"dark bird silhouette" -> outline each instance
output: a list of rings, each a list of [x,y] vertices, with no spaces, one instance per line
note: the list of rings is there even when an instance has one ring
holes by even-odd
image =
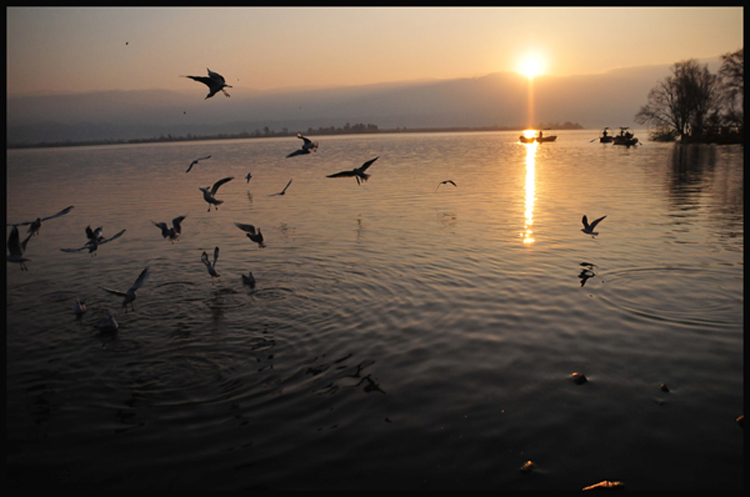
[[[136,291],[144,285],[149,276],[149,269],[147,266],[140,274],[133,285],[125,292],[108,289],[100,286],[100,288],[112,294],[124,297],[122,307],[127,310],[126,306],[129,304],[134,312],[134,307],[133,303],[136,298]]]
[[[219,278],[220,274],[216,271],[215,267],[219,256],[219,247],[217,246],[214,250],[213,262],[210,261],[208,255],[205,251],[202,253],[201,260],[207,268],[208,273],[212,276],[212,285],[215,284],[213,280],[215,278]]]
[[[58,217],[62,216],[66,214],[72,210],[74,206],[70,206],[51,216],[43,218],[37,218],[33,221],[22,222],[18,223],[8,223],[7,226],[22,226],[29,225],[28,233],[38,234],[38,233],[43,221],[46,221]]]
[[[252,174],[249,172],[246,176],[247,183],[249,184],[250,179],[252,178]]]
[[[187,216],[178,216],[172,220],[172,227],[170,228],[165,222],[161,222],[157,223],[153,221],[150,222],[161,229],[162,236],[165,238],[169,238],[172,243],[180,237],[181,231],[181,223]]]
[[[33,235],[31,232],[21,243],[18,230],[16,226],[13,226],[9,235],[7,243],[8,251],[9,252],[6,256],[6,260],[9,262],[19,263],[21,271],[26,271],[28,270],[25,264],[29,259],[23,256],[28,242]]]
[[[199,161],[204,160],[211,158],[211,155],[204,157],[193,160],[186,171],[186,173],[191,171],[190,170],[194,167],[192,166],[196,165]]]
[[[327,176],[328,178],[343,177],[355,177],[359,185],[361,180],[363,182],[368,180],[371,175],[365,173],[366,169],[379,158],[379,156],[366,162],[358,168],[353,169],[349,171],[344,171]]]
[[[279,192],[268,196],[276,196],[285,195],[287,189],[290,185],[292,183],[292,179],[290,179],[290,180],[281,192]]]
[[[297,133],[297,137],[303,140],[304,142],[301,148],[291,153],[286,156],[287,158],[292,157],[299,155],[309,154],[316,151],[318,147],[318,142],[316,141],[314,142],[309,139],[305,137],[300,133]]]
[[[214,197],[217,192],[219,187],[233,179],[233,177],[228,177],[218,181],[209,189],[209,187],[198,187],[203,193],[204,200],[209,204],[208,209],[209,213],[211,205],[214,205],[215,209],[218,210],[218,205],[223,203],[223,200],[219,200]]]
[[[248,276],[243,274],[241,276],[243,283],[248,285],[252,287],[254,287],[256,283],[255,279],[251,271]]]
[[[224,77],[217,73],[211,71],[207,67],[208,77],[196,76],[183,76],[208,85],[209,92],[205,99],[210,98],[219,91],[222,91],[228,98],[230,95],[223,88],[232,88],[232,86],[226,84]]]
[[[99,246],[103,244],[107,243],[120,237],[126,230],[124,229],[113,236],[109,238],[104,238],[102,234],[102,227],[99,227],[93,230],[87,225],[85,232],[88,240],[85,245],[77,249],[61,249],[61,251],[68,252],[77,252],[88,248],[90,254],[96,255]]]
[[[256,231],[255,225],[238,223],[233,223],[241,230],[246,232],[249,239],[259,245],[259,248],[263,248],[267,245],[264,244],[264,237],[259,227]]]
[[[451,180],[446,180],[441,182],[437,185],[436,190],[437,191],[441,185],[449,183],[453,185],[454,187],[457,186],[455,182]]]
[[[594,236],[598,235],[598,232],[594,232],[595,228],[599,222],[606,218],[606,216],[604,216],[595,220],[589,224],[586,214],[582,216],[582,221],[584,228],[581,229],[581,231],[587,234]]]

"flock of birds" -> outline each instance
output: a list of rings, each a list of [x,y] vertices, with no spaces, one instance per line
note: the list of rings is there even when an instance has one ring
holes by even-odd
[[[8,253],[5,260],[18,264],[23,272],[28,270],[25,263],[31,261],[23,255],[31,238],[38,234],[43,222],[68,214],[75,206],[69,206],[57,213],[43,218],[38,217],[34,220],[7,224],[12,227],[7,241]],[[89,254],[95,255],[99,247],[122,236],[126,230],[122,230],[108,238],[104,237],[102,226],[92,230],[88,225],[85,229],[87,240],[80,248],[63,248],[62,252],[76,252],[88,250]],[[100,287],[108,293],[123,297],[122,308],[127,310],[128,305],[135,311],[133,303],[136,298],[136,291],[142,287],[149,278],[149,268],[145,267],[127,292]],[[209,92],[205,99],[210,98],[220,91],[229,97],[224,88],[231,88],[220,74],[207,69],[209,77],[197,76],[184,76],[209,86]],[[227,177],[217,181],[211,186],[199,187],[210,213],[212,205],[216,211],[224,201],[216,198],[219,188],[235,177]],[[372,176],[366,172],[379,156],[365,162],[359,167],[328,175],[327,178],[354,177],[359,186]],[[163,237],[173,243],[177,240],[182,232],[182,223],[187,216],[178,216],[173,219],[171,227],[166,223],[151,221],[153,225],[160,229]],[[213,283],[221,276],[216,269],[220,251],[216,246],[212,259],[205,250],[201,256],[201,261],[206,267]],[[266,247],[261,229],[250,224],[234,223],[236,227],[245,232],[247,237],[261,248]],[[301,148],[287,155],[287,158],[309,154],[318,150],[320,144],[298,133],[296,137],[303,141]],[[601,217],[589,223],[586,214],[582,219],[583,227],[581,231],[592,236],[597,236],[596,227],[606,216]],[[111,312],[106,322],[96,327],[102,332],[114,332],[120,328]],[[86,303],[77,298],[73,312],[79,317],[87,312]],[[199,163],[213,156],[209,155],[192,160],[186,171],[187,174]],[[254,287],[255,279],[251,271],[248,275],[242,275],[242,282]],[[26,238],[22,241],[18,230],[18,226],[29,226]],[[292,183],[292,178],[282,190],[270,196],[283,196]],[[443,185],[449,184],[458,187],[453,180],[445,180],[437,184],[436,191]],[[253,174],[248,173],[245,178],[248,184]]]

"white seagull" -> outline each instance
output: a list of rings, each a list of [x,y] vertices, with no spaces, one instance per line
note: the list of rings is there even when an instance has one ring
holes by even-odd
[[[233,177],[228,177],[217,181],[209,190],[209,187],[198,187],[203,193],[203,198],[209,205],[207,212],[210,212],[210,208],[212,203],[217,211],[218,209],[218,205],[223,203],[223,200],[218,200],[214,197],[220,187],[224,184],[233,179]]]
[[[131,304],[131,308],[134,312],[133,302],[136,298],[136,291],[143,286],[149,276],[149,269],[147,266],[140,274],[133,285],[125,292],[109,289],[99,286],[104,290],[115,295],[125,297],[121,306],[127,310],[126,305]]]
[[[376,161],[379,157],[377,157],[366,162],[358,168],[353,169],[349,171],[344,171],[327,176],[328,178],[343,177],[350,177],[354,176],[359,185],[361,180],[363,182],[369,179],[370,175],[364,172],[372,163]]]
[[[213,262],[210,261],[208,254],[204,251],[201,256],[201,261],[206,265],[208,273],[212,276],[212,286],[214,283],[213,278],[219,278],[220,274],[216,271],[215,267],[219,256],[219,247],[217,246],[214,250]]]
[[[51,216],[43,218],[37,218],[33,221],[22,222],[18,223],[8,223],[7,226],[16,226],[29,225],[28,233],[31,233],[38,234],[38,233],[43,221],[59,217],[66,214],[72,210],[74,206],[70,206]]]
[[[240,229],[246,232],[249,239],[259,245],[259,248],[263,248],[265,247],[263,235],[259,227],[256,231],[256,229],[253,225],[249,224],[233,223]]]
[[[107,243],[120,237],[126,230],[124,229],[109,238],[104,238],[102,235],[102,227],[99,227],[93,230],[88,225],[85,229],[88,240],[85,245],[77,249],[61,249],[61,251],[68,252],[76,252],[88,249],[90,254],[97,255],[95,253],[100,245]]]
[[[587,234],[594,236],[598,235],[598,232],[594,232],[595,228],[599,222],[606,218],[606,215],[602,217],[595,220],[589,224],[586,214],[582,216],[582,221],[584,228],[581,229],[581,231]]]
[[[268,195],[271,196],[281,196],[285,195],[287,189],[290,185],[292,183],[292,179],[290,179],[290,180],[287,184],[282,191],[274,194]]]
[[[199,161],[208,159],[212,157],[211,155],[204,157],[193,160],[186,171],[186,173],[190,172],[194,165],[196,165]]]
[[[162,237],[170,239],[172,243],[180,237],[181,231],[181,223],[187,216],[178,216],[172,220],[172,226],[170,229],[165,222],[161,222],[157,223],[151,220],[152,224],[153,224],[161,229]]]
[[[223,88],[232,88],[232,86],[227,85],[223,76],[217,73],[211,71],[207,67],[208,77],[196,76],[183,76],[208,85],[209,93],[205,98],[206,99],[210,98],[219,91],[223,92],[225,96],[229,97],[230,95]]]
[[[6,256],[6,260],[9,262],[19,263],[21,271],[26,271],[28,270],[25,264],[26,261],[30,261],[31,260],[22,256],[26,248],[28,242],[34,233],[30,233],[21,243],[18,230],[16,226],[13,226],[9,235],[7,243],[8,251],[9,252]]]
[[[297,133],[297,137],[303,140],[304,142],[301,148],[291,153],[286,156],[287,158],[292,157],[299,155],[309,154],[316,151],[318,147],[318,142],[316,141],[314,142],[309,139],[305,137],[300,133]]]

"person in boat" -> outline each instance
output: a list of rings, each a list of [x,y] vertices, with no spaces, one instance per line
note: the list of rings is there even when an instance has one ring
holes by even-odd
[[[543,137],[543,132],[544,131],[540,130],[538,136],[538,140],[540,140],[541,141]]]
[[[608,135],[607,128],[604,129],[602,134],[603,138],[607,138]]]

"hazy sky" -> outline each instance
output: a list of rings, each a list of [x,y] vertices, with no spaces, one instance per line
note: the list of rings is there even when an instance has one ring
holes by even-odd
[[[287,87],[356,85],[427,78],[445,79],[480,76],[494,72],[519,70],[523,57],[535,53],[547,74],[563,75],[596,73],[615,68],[655,64],[672,64],[685,59],[710,57],[738,50],[743,44],[742,7],[692,8],[223,8],[12,8],[7,8],[7,96],[20,93],[147,89],[188,90],[200,85],[179,75],[205,75],[207,67],[222,74],[236,88],[270,89]]]

